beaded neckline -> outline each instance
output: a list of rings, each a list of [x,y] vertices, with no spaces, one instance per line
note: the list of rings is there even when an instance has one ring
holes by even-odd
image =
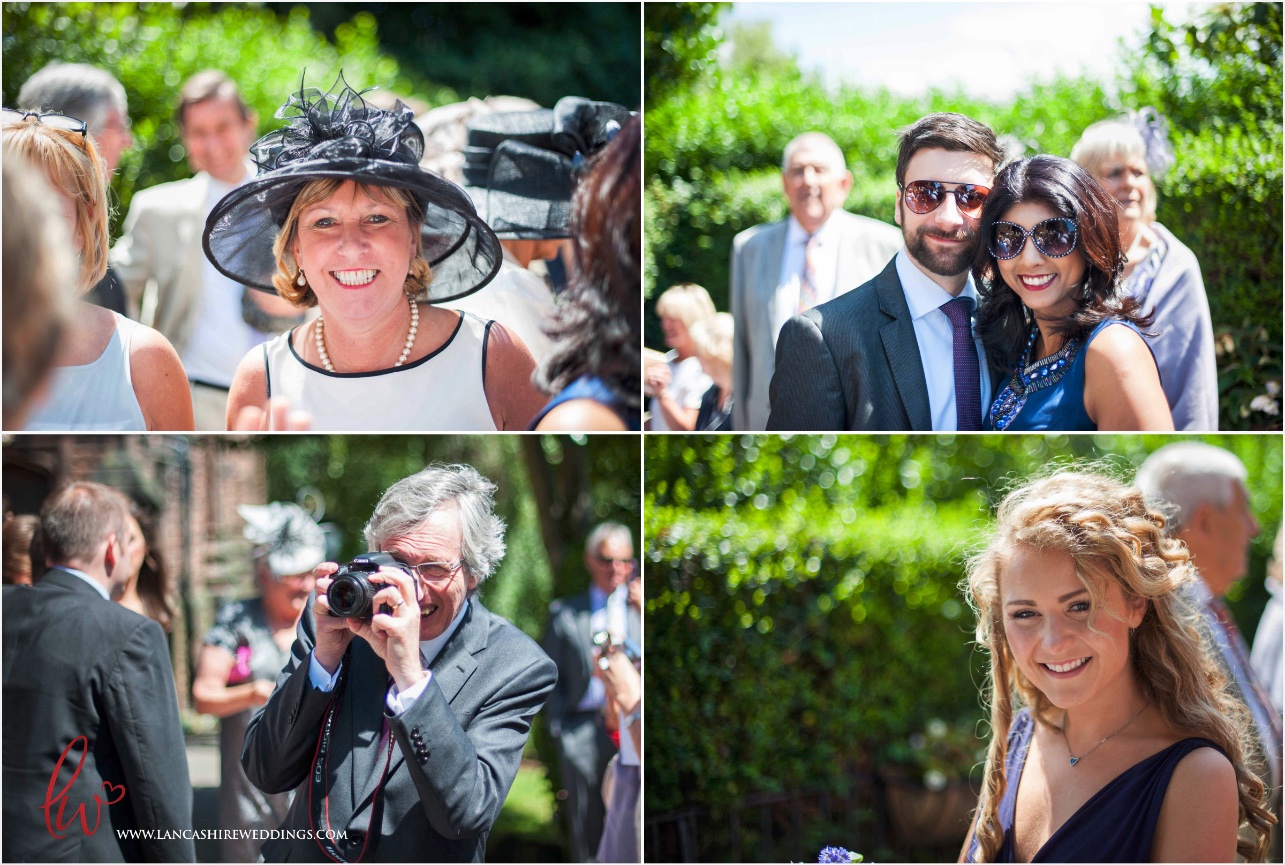
[[[1068,371],[1081,345],[1081,340],[1077,338],[1067,340],[1059,350],[1044,358],[1031,361],[1035,341],[1039,333],[1038,325],[1033,325],[1020,361],[1011,379],[993,402],[990,411],[990,418],[994,429],[1002,431],[1007,428],[1022,409],[1029,395],[1056,384]]]

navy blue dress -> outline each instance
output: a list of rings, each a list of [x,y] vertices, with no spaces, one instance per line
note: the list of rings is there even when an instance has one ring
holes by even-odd
[[[1224,753],[1215,743],[1203,738],[1188,738],[1177,742],[1132,766],[1106,784],[1057,829],[1033,857],[1032,862],[1063,862],[1132,863],[1151,861],[1152,841],[1169,781],[1178,763],[1189,753],[1199,748],[1209,747]],[[1005,838],[996,862],[1015,862],[1013,828],[1016,797],[1035,723],[1026,708],[1017,712],[1010,730],[1005,768],[1007,784],[998,815]],[[977,843],[975,837],[967,858],[972,861],[976,853]]]
[[[1142,335],[1133,323],[1108,318],[1096,326],[1084,340],[1072,340],[1051,356],[1034,363],[1028,363],[1030,342],[1016,372],[996,397],[986,418],[985,428],[989,430],[1021,431],[1038,430],[1069,431],[1095,431],[1097,427],[1084,408],[1085,362],[1087,346],[1109,325],[1123,325]]]
[[[527,430],[534,430],[543,418],[555,407],[565,402],[575,399],[590,399],[603,405],[617,415],[628,430],[641,431],[641,406],[628,407],[601,378],[585,376],[575,380],[546,404],[530,423]]]

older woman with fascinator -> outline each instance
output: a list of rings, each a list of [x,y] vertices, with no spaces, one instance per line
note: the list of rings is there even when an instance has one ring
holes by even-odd
[[[297,624],[316,582],[312,571],[326,556],[324,533],[310,515],[295,503],[274,502],[267,505],[241,505],[236,509],[246,522],[244,536],[252,545],[253,569],[260,596],[224,604],[203,643],[192,688],[195,709],[220,718],[220,753],[219,828],[274,830],[286,816],[290,802],[289,795],[264,793],[250,783],[239,761],[250,717],[272,694],[275,681],[289,662]],[[222,858],[230,862],[254,862],[261,843],[253,838],[229,838],[222,841]]]
[[[577,188],[572,205],[572,228],[574,243],[574,270],[552,335],[556,341],[551,357],[540,369],[539,378],[544,389],[554,395],[533,421],[533,428],[541,431],[608,430],[641,430],[641,354],[639,344],[641,304],[641,121],[636,115],[625,123],[609,145],[590,161],[589,173]]]
[[[1274,818],[1265,806],[1266,789],[1251,767],[1261,756],[1247,744],[1252,721],[1202,640],[1199,615],[1182,590],[1196,576],[1183,543],[1164,536],[1165,516],[1148,508],[1140,491],[1098,474],[1062,472],[1029,483],[1004,497],[991,539],[970,565],[966,588],[977,617],[977,640],[990,654],[991,739],[979,806],[960,860],[974,862],[1142,862],[1263,860]]]
[[[314,430],[484,430],[525,428],[542,401],[530,379],[535,364],[524,344],[501,325],[430,305],[480,290],[497,272],[502,258],[498,242],[461,188],[418,167],[424,139],[404,104],[387,111],[370,106],[340,79],[337,94],[301,89],[276,114],[290,124],[261,138],[251,148],[261,174],[219,201],[206,223],[205,254],[225,276],[264,291],[273,291],[300,307],[319,307],[320,316],[249,352],[238,368],[229,396],[228,426],[239,426],[242,410],[261,417],[271,397],[309,415]]]
[[[1162,174],[1174,162],[1162,120],[1150,108],[1128,118],[1098,122],[1086,128],[1071,152],[1071,159],[1085,169],[1116,201],[1120,232],[1120,246],[1126,255],[1121,291],[1137,300],[1153,320],[1147,340],[1155,354],[1176,430],[1218,430],[1218,387],[1214,340],[1209,305],[1198,261],[1193,252],[1156,220],[1156,190],[1151,176]]]
[[[31,431],[101,430],[106,431],[189,430],[193,428],[192,404],[182,365],[172,345],[158,332],[82,299],[102,279],[107,267],[109,213],[106,170],[83,121],[60,114],[3,110],[3,146],[6,159],[16,153],[48,180],[65,215],[78,265],[75,286],[76,302],[69,325],[63,333],[46,400],[27,417],[25,429]],[[6,285],[7,292],[19,287]]]
[[[1114,202],[1084,170],[1069,160],[1051,156],[1037,156],[1011,163],[1000,172],[981,212],[973,273],[981,297],[975,325],[991,364],[1010,377],[988,410],[987,427],[998,430],[1173,430],[1173,425],[1153,354],[1141,334],[1150,321],[1141,315],[1139,302],[1120,293],[1119,280],[1122,265]]]

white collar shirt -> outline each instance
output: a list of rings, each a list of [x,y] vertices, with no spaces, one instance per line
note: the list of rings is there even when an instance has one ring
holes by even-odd
[[[896,269],[910,312],[928,392],[933,431],[957,431],[953,351],[953,327],[941,306],[953,299],[952,295],[930,278],[913,263],[904,247],[895,256]],[[990,406],[992,389],[984,350],[980,339],[973,335],[979,362],[981,412],[983,420]],[[977,293],[970,273],[959,296],[972,298],[974,318],[976,313]]]
[[[785,243],[774,306],[773,335],[774,344],[781,329],[788,320],[798,312],[801,280],[806,261],[806,248],[811,236],[791,214],[787,220]],[[815,231],[816,243],[812,258],[817,304],[823,303],[835,297],[840,241],[833,215]]]
[[[110,601],[110,596],[108,591],[100,582],[84,572],[64,565],[54,565],[53,567],[77,577],[88,584],[106,600]]]

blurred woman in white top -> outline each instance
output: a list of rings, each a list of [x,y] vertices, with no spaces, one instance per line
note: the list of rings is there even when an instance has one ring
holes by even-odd
[[[656,312],[660,316],[666,344],[671,350],[667,356],[668,364],[664,366],[657,364],[648,370],[645,383],[647,393],[651,396],[649,429],[655,431],[690,431],[694,429],[703,396],[713,383],[703,370],[691,339],[689,329],[699,321],[714,315],[716,310],[707,290],[697,284],[685,283],[673,286],[660,295],[656,303]]]

